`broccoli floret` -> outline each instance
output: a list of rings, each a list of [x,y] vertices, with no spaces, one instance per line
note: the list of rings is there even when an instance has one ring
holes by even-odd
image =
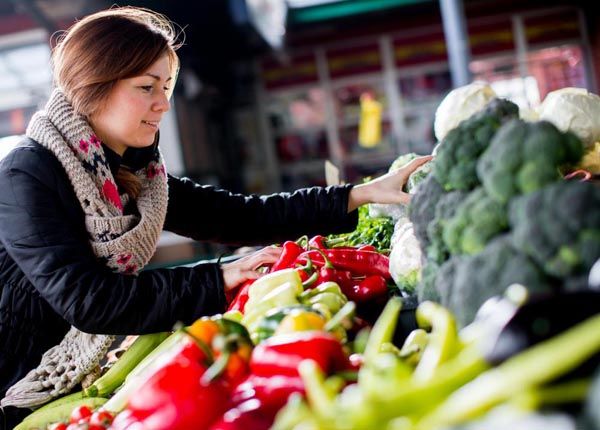
[[[444,280],[445,284],[452,282],[447,306],[453,311],[460,326],[464,326],[472,322],[480,306],[490,297],[503,294],[507,287],[514,283],[519,283],[526,287],[530,293],[551,292],[552,288],[545,278],[541,270],[530,258],[513,247],[510,234],[505,234],[491,241],[480,253],[473,256],[463,257],[455,266],[452,281]],[[438,275],[438,282],[440,277],[441,271]],[[453,257],[449,262],[458,257]]]
[[[577,163],[583,154],[583,146],[576,136],[569,132],[564,133],[558,130],[553,124],[544,121],[529,123],[515,119],[502,126],[492,140],[489,147],[480,158],[477,164],[477,173],[486,190],[491,197],[501,203],[507,203],[513,196],[533,192],[561,178],[559,167],[564,165]]]
[[[469,193],[462,191],[454,191],[442,195],[435,207],[435,217],[429,224],[427,228],[427,233],[431,244],[427,247],[427,254],[428,258],[440,264],[449,258],[449,251],[443,239],[443,235],[444,227],[448,221],[453,217],[458,206],[462,204]]]
[[[588,183],[562,181],[547,186],[536,192],[513,199],[509,208],[509,218],[513,233],[514,245],[537,262],[547,274],[562,279],[588,273],[595,261],[600,258],[600,188]]]
[[[421,279],[416,288],[417,296],[419,302],[428,301],[441,302],[441,299],[435,285],[437,273],[438,273],[439,267],[435,262],[428,261],[421,271]]]
[[[438,181],[446,191],[457,190],[468,190],[476,187],[479,183],[476,171],[477,160],[484,151],[503,122],[509,119],[518,117],[518,106],[506,100],[495,99],[486,106],[486,108],[464,121],[456,128],[450,131],[443,140],[435,158],[433,171]]]
[[[435,290],[439,296],[441,304],[446,307],[449,307],[454,293],[454,282],[457,268],[462,264],[464,257],[458,256],[452,257],[439,267],[435,280]]]
[[[425,254],[429,242],[427,232],[427,225],[434,219],[435,213],[435,208],[438,201],[445,192],[433,175],[429,175],[419,186],[416,193],[414,194],[408,207],[408,216],[413,225],[415,235],[419,241],[422,250]]]
[[[469,194],[465,200],[457,207],[454,214],[443,225],[443,240],[451,254],[476,254],[482,250],[490,239],[508,228],[508,219],[506,207],[490,198],[483,188],[478,188]]]

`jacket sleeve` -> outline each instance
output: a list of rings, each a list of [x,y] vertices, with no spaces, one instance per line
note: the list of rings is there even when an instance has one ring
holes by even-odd
[[[265,196],[236,194],[210,186],[199,185],[189,179],[169,176],[169,203],[164,229],[198,240],[207,240],[230,244],[243,245],[267,244],[306,235],[340,233],[354,230],[358,219],[358,211],[347,213],[349,195],[352,185],[300,189],[292,193],[281,193]]]
[[[34,287],[53,309],[72,325],[85,332],[108,334],[137,334],[169,330],[178,321],[190,323],[198,317],[223,311],[225,307],[222,274],[217,264],[204,264],[189,268],[163,269],[143,271],[138,276],[115,274],[100,263],[93,253],[86,237],[69,223],[64,204],[56,186],[59,172],[42,166],[49,161],[32,151],[17,151],[5,159],[0,170],[0,241]],[[34,163],[23,163],[19,157],[39,157]]]

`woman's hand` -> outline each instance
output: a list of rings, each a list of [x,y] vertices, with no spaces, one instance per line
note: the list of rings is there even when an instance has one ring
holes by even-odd
[[[402,167],[364,184],[354,186],[350,193],[348,208],[348,213],[367,203],[398,204],[407,204],[410,200],[410,195],[402,190],[410,175],[419,167],[432,159],[431,155],[416,158]]]
[[[230,263],[221,265],[226,292],[231,291],[247,280],[252,279],[257,279],[261,274],[256,270],[263,266],[272,265],[277,261],[281,254],[283,248],[270,246],[262,249],[252,254],[248,255]]]

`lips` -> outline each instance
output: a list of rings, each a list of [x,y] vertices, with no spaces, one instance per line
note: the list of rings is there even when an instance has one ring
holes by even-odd
[[[142,124],[143,123],[154,128],[158,128],[159,121],[148,121],[142,120]]]

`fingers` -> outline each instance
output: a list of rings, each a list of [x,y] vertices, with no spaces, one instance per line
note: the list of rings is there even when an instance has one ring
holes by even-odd
[[[266,247],[244,258],[247,258],[247,260],[245,268],[252,270],[256,270],[262,266],[271,265],[275,263],[279,258],[283,249],[279,247]]]
[[[421,166],[429,161],[434,157],[430,155],[425,155],[427,156],[421,156],[416,158],[412,160],[408,163],[404,165],[401,169],[405,175],[406,174],[408,176]]]
[[[262,275],[257,270],[263,266],[269,266],[275,263],[279,258],[283,248],[273,247],[266,247],[254,253],[229,263],[223,264],[222,269],[225,286],[225,290],[229,291],[235,288],[247,280],[256,279]]]

